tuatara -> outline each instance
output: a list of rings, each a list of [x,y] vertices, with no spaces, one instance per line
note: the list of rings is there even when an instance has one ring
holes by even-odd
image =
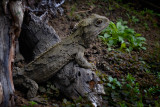
[[[52,77],[55,73],[72,60],[75,59],[79,65],[85,68],[92,68],[92,64],[91,64],[84,58],[84,54],[85,48],[89,47],[90,44],[94,41],[97,36],[104,28],[108,26],[109,20],[105,17],[94,14],[90,17],[86,19],[81,21],[76,27],[77,30],[70,36],[66,38],[59,43],[55,45],[43,53],[38,57],[30,63],[22,70],[22,74],[23,74],[36,81],[37,82],[43,82],[47,80]]]
[[[31,88],[29,88],[28,97],[35,97],[38,87],[36,83],[35,82],[39,83],[44,82],[49,79],[56,73],[64,67],[62,66],[64,66],[70,62],[75,59],[78,64],[82,67],[87,68],[92,68],[93,66],[92,64],[87,61],[84,57],[84,53],[85,49],[89,47],[92,42],[96,39],[98,34],[105,28],[107,27],[109,23],[109,19],[103,16],[99,16],[99,15],[94,14],[88,18],[81,21],[75,26],[75,31],[69,36],[64,39],[60,42],[53,46],[43,53],[38,57],[22,69],[18,70],[18,73],[15,73],[15,82],[16,80],[16,76],[19,76],[16,74],[19,74],[22,80],[21,82],[22,82],[24,86],[31,83]],[[24,83],[27,81],[27,84]]]

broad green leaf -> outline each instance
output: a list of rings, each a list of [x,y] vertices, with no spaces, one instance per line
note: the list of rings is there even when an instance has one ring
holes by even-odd
[[[112,82],[113,80],[113,79],[110,75],[108,78],[109,82]]]
[[[101,35],[97,36],[100,38],[105,38]]]
[[[122,22],[117,22],[117,24],[116,25],[118,30],[120,30],[124,29],[124,26],[120,23]]]
[[[110,22],[109,26],[112,30],[117,31],[117,29],[116,25],[112,22]]]
[[[107,86],[111,87],[113,86],[109,83],[107,83]]]
[[[104,38],[107,38],[111,36],[112,35],[110,35],[106,33],[104,34]]]
[[[126,48],[126,44],[124,43],[122,43],[120,48],[121,50]]]
[[[108,45],[111,46],[112,46],[114,42],[111,38],[108,42]]]
[[[119,36],[118,38],[119,42],[124,43],[124,41],[123,37]]]
[[[117,84],[120,88],[121,87],[121,83],[118,81],[117,80]]]
[[[141,36],[141,34],[137,33],[134,35],[137,37]]]
[[[133,42],[132,46],[133,46],[133,49],[134,47],[138,46],[138,43],[135,42]],[[139,45],[140,45],[140,44]]]
[[[137,46],[142,47],[142,44],[140,43],[138,43]]]
[[[123,21],[124,26],[125,25],[128,24],[128,21]]]
[[[141,47],[141,49],[146,50],[146,47]]]
[[[136,40],[137,39],[133,36],[131,36],[131,38],[130,42],[134,44]]]
[[[146,41],[147,40],[143,37],[138,37],[137,39],[142,41]]]
[[[112,89],[115,89],[116,88],[113,84],[112,87]]]
[[[124,49],[128,52],[130,52],[129,48]]]
[[[136,32],[132,29],[129,28],[124,31],[128,34],[134,34]]]
[[[108,47],[107,50],[110,51],[113,49],[110,47]]]
[[[132,51],[133,49],[133,47],[129,46],[129,51]]]

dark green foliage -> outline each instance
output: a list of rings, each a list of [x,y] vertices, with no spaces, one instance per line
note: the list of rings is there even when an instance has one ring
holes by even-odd
[[[145,44],[146,39],[143,37],[141,37],[141,34],[137,33],[132,29],[128,28],[128,26],[124,25],[123,25],[121,21],[120,21],[115,24],[112,22],[110,22],[109,26],[104,30],[103,31],[100,35],[100,37],[104,44],[106,44],[108,46],[108,50],[111,50],[113,48],[118,48],[123,51],[124,51],[124,50],[129,52],[133,50],[137,50],[141,49],[146,50],[146,48],[142,45]]]
[[[148,54],[149,55],[145,56],[145,59],[149,66],[149,73],[151,73],[155,74],[158,79],[160,79],[160,43],[155,41],[153,48],[152,46],[153,50],[154,51],[148,52]],[[160,84],[160,81],[159,82]]]
[[[49,82],[47,82],[46,86],[40,86],[39,88],[39,92],[43,94],[45,93],[47,96],[44,97],[58,97],[59,95],[59,90],[56,88],[54,88],[56,87]]]
[[[34,107],[38,104],[36,102],[32,101],[30,101],[28,105],[21,106],[24,107]]]
[[[148,14],[154,16],[155,15],[156,16],[160,16],[160,14],[153,11],[153,10],[145,8],[145,9],[140,12],[143,16],[144,15]]]
[[[99,75],[103,82],[104,83],[106,95],[102,97],[104,98],[103,99],[107,101],[109,103],[106,105],[110,106],[114,106],[129,107],[138,107],[151,106],[155,106],[160,104],[158,101],[160,100],[154,101],[155,100],[151,97],[155,94],[156,94],[160,93],[160,88],[157,84],[156,88],[155,86],[144,89],[140,87],[139,83],[137,82],[135,77],[128,73],[123,79],[119,79],[108,76],[97,71],[97,75]]]

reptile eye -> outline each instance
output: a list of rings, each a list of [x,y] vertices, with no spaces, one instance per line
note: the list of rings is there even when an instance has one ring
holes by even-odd
[[[97,27],[100,26],[100,25],[103,21],[100,19],[98,19],[95,24]]]

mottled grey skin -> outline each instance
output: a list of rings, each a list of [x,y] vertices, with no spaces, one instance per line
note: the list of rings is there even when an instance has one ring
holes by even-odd
[[[79,22],[75,27],[75,29],[73,33],[69,36],[64,39],[60,42],[50,48],[22,69],[16,68],[13,70],[18,72],[14,72],[13,76],[14,78],[14,82],[15,86],[20,84],[28,89],[27,98],[32,98],[36,96],[38,88],[38,84],[37,83],[45,82],[58,72],[66,65],[74,60],[83,68],[93,68],[92,64],[87,61],[84,57],[84,52],[86,48],[88,48],[91,43],[96,39],[98,34],[105,28],[109,25],[109,20],[105,17],[94,14],[90,17]]]
[[[70,36],[66,38],[59,43],[52,47],[26,66],[22,71],[21,73],[24,75],[37,82],[37,83],[46,81],[47,80],[50,78],[65,65],[70,62],[70,61],[75,59],[78,64],[82,67],[87,68],[91,68],[93,67],[91,63],[90,63],[84,58],[84,54],[85,48],[89,47],[90,44],[94,41],[97,36],[104,28],[108,26],[109,22],[109,20],[105,17],[94,14],[90,17],[81,21],[76,27],[77,30]]]

